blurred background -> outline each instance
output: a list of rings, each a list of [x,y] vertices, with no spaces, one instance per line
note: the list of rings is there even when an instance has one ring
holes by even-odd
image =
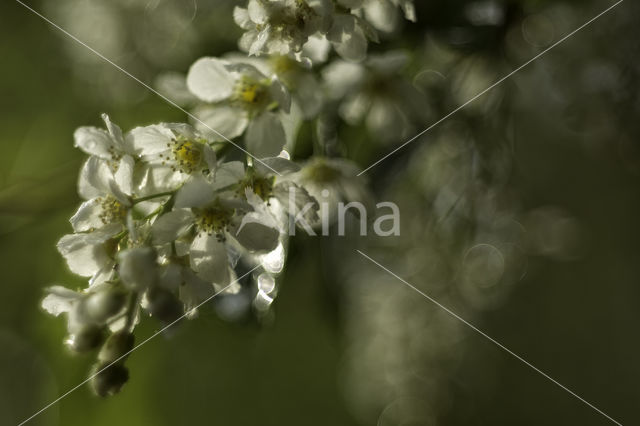
[[[401,238],[294,238],[280,293],[269,321],[225,322],[211,309],[203,309],[199,318],[145,344],[128,361],[132,377],[120,395],[102,401],[81,387],[29,423],[34,425],[189,424],[260,425],[605,425],[608,420],[353,252],[358,247],[620,422],[627,425],[640,421],[635,405],[639,397],[636,330],[640,320],[640,213],[639,42],[636,30],[640,7],[628,0],[366,175],[376,198],[397,202],[402,211]],[[0,299],[0,424],[17,424],[86,378],[92,359],[70,354],[61,344],[65,334],[64,320],[51,318],[39,308],[44,288],[54,283],[78,288],[85,284],[68,272],[54,245],[70,228],[68,220],[80,201],[74,186],[83,155],[73,147],[72,132],[81,125],[99,125],[100,113],[106,112],[124,129],[158,121],[185,121],[185,116],[15,2],[0,4],[0,125],[0,262],[4,295]],[[343,154],[366,167],[411,135],[431,124],[614,3],[606,1],[416,1],[418,24],[404,24],[370,49],[375,53],[404,48],[411,59],[396,79],[410,84],[424,110],[391,141],[375,141],[366,122],[339,126]],[[150,85],[162,72],[185,72],[196,58],[232,51],[241,32],[230,18],[235,1],[159,0],[33,0],[30,5]],[[137,329],[138,342],[161,327],[149,319]],[[308,153],[303,142],[295,158],[303,160]],[[412,111],[405,103],[397,110]]]

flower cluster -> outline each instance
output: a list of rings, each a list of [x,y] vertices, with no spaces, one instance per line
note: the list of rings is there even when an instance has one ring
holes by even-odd
[[[267,54],[292,55],[298,60],[310,60],[310,53],[304,49],[316,50],[318,39],[331,44],[339,55],[350,61],[362,61],[366,57],[368,41],[378,41],[377,30],[388,32],[393,31],[397,24],[397,8],[401,7],[406,18],[415,22],[415,12],[411,0],[250,0],[246,8],[236,7],[234,14],[235,21],[245,32],[239,42],[240,49],[252,55]]]
[[[117,392],[129,376],[122,362],[133,346],[133,328],[144,313],[170,325],[184,316],[193,317],[199,307],[216,293],[233,294],[248,290],[254,299],[254,307],[259,311],[268,307],[276,291],[275,280],[283,267],[285,258],[287,214],[299,215],[301,207],[307,204],[318,207],[315,199],[287,177],[300,171],[300,167],[286,158],[278,157],[262,158],[250,166],[238,161],[222,161],[217,158],[215,141],[187,124],[162,123],[133,129],[125,134],[103,114],[106,129],[82,127],[75,132],[75,145],[89,155],[81,170],[78,185],[79,194],[85,200],[70,220],[74,232],[61,238],[57,247],[73,273],[88,279],[88,288],[78,292],[58,286],[50,287],[42,306],[54,316],[65,312],[68,317],[69,348],[81,352],[101,347],[92,384],[98,395],[109,395]],[[251,276],[249,289],[244,291],[239,271],[248,271]],[[309,222],[317,221],[316,207],[306,211]]]
[[[277,278],[284,268],[289,239],[298,224],[307,232],[320,226],[325,230],[336,220],[336,211],[342,202],[356,201],[368,207],[374,203],[367,187],[357,176],[359,169],[346,158],[335,158],[327,134],[336,133],[337,124],[324,119],[337,106],[343,119],[351,125],[362,119],[373,124],[372,133],[396,135],[391,128],[409,121],[403,101],[410,99],[407,87],[381,84],[406,66],[406,57],[394,53],[365,61],[368,40],[377,40],[376,30],[392,31],[390,23],[380,19],[401,7],[408,19],[415,19],[410,0],[250,0],[246,8],[235,8],[234,18],[246,31],[239,45],[253,56],[237,53],[197,59],[186,75],[166,74],[157,81],[161,91],[190,110],[191,123],[157,123],[124,132],[103,114],[104,128],[82,127],[74,133],[75,145],[89,156],[81,168],[77,189],[83,202],[70,220],[74,232],[61,238],[57,247],[72,272],[88,280],[88,286],[76,292],[60,286],[51,286],[41,305],[52,315],[67,315],[68,346],[79,353],[100,348],[91,381],[96,394],[104,396],[116,393],[129,378],[124,362],[134,347],[134,328],[143,317],[152,315],[168,327],[183,318],[194,318],[199,308],[220,294],[211,304],[222,318],[233,320],[252,313],[262,319],[277,294]],[[291,160],[303,124],[312,122],[318,135],[314,155],[301,165]],[[327,65],[322,73],[302,57],[321,63],[328,61],[330,44],[342,58]],[[366,96],[358,120],[343,112]]]

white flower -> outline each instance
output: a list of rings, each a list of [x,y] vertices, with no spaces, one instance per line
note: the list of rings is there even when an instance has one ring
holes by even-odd
[[[111,282],[92,287],[90,291],[82,292],[73,291],[61,286],[53,286],[46,289],[47,295],[42,302],[42,307],[49,313],[56,316],[64,313],[68,314],[68,329],[70,333],[75,333],[87,326],[101,326],[121,312],[126,300],[126,293],[115,283]]]
[[[196,309],[201,303],[226,287],[214,282],[213,284],[198,277],[194,271],[190,267],[189,262],[180,257],[170,257],[161,269],[159,285],[173,293],[177,293],[180,301],[182,302],[187,318],[193,318],[197,313]],[[237,290],[233,285],[224,292],[228,292],[232,293]],[[235,281],[235,276],[231,270],[230,277],[231,281]]]
[[[308,66],[324,63],[328,60],[329,54],[331,49],[331,45],[324,35],[317,35],[311,36],[305,45],[303,46],[302,57],[309,60]]]
[[[237,25],[246,30],[239,42],[240,49],[247,52],[251,55],[257,55],[262,53],[286,55],[290,53],[299,54],[310,36],[319,32],[325,32],[328,27],[333,9],[331,2],[327,0],[249,0],[247,8],[236,7],[234,11],[234,18]]]
[[[397,9],[400,8],[404,14],[404,18],[412,22],[416,22],[416,15],[415,8],[413,4],[413,0],[364,0],[362,5],[365,19],[378,30],[389,33],[394,31],[397,28],[401,18]]]
[[[216,156],[208,139],[189,125],[178,123],[161,123],[132,129],[127,135],[126,140],[140,157],[144,165],[140,172],[141,176],[140,195],[146,195],[150,192],[155,193],[173,190],[186,181],[191,176],[214,170],[216,166]]]
[[[239,42],[240,49],[252,55],[268,54],[273,55],[288,55],[302,62],[309,62],[311,52],[303,50],[311,37],[320,38],[325,35],[340,56],[348,61],[359,62],[365,59],[369,40],[379,42],[376,29],[386,32],[393,32],[397,27],[400,19],[398,8],[402,9],[405,18],[415,22],[416,16],[412,0],[336,0],[337,8],[327,0],[250,0],[246,8],[235,7],[234,18],[237,24],[246,31]]]
[[[303,166],[300,171],[287,177],[306,189],[311,196],[316,199],[320,206],[320,212],[321,220],[331,224],[337,217],[338,203],[358,202],[367,207],[372,206],[372,196],[364,179],[357,176],[360,170],[356,165],[346,159],[334,158],[316,157]]]
[[[225,187],[232,176],[239,178],[243,177],[234,175],[234,166],[223,165],[216,172],[220,181],[212,183],[203,179],[194,179],[186,183],[176,195],[174,210],[158,217],[151,228],[155,245],[177,242],[190,245],[185,251],[188,255],[190,266],[199,278],[209,283],[220,286],[228,285],[233,275],[227,252],[227,244],[238,244],[250,252],[268,252],[277,247],[280,231],[274,218],[268,212],[261,210],[257,204],[245,201],[233,190],[216,192],[217,188]],[[239,181],[234,179],[233,185]]]
[[[338,54],[344,59],[351,62],[362,62],[366,57],[368,45],[368,39],[378,42],[377,35],[375,31],[367,22],[355,15],[350,13],[342,13],[334,15],[333,24],[326,36],[331,43]]]
[[[257,163],[248,173],[243,184],[246,188],[251,188],[253,192],[266,203],[267,207],[273,216],[284,222],[288,219],[285,215],[296,216],[302,213],[305,220],[312,225],[318,222],[318,202],[305,188],[294,181],[290,176],[295,176],[302,169],[297,164],[287,159],[279,157],[261,159],[263,163]]]
[[[211,57],[198,59],[191,67],[187,76],[187,85],[190,91],[202,101],[208,103],[195,109],[194,115],[206,125],[196,122],[196,127],[210,137],[222,140],[220,135],[230,139],[242,135],[246,130],[245,141],[247,150],[253,155],[258,158],[278,155],[285,143],[285,134],[279,112],[289,113],[291,101],[288,91],[276,77],[269,78],[252,65],[244,63],[238,63]]]
[[[58,250],[65,259],[71,271],[78,275],[91,278],[90,284],[96,284],[108,280],[113,276],[115,263],[114,258],[118,238],[117,237],[123,230],[123,225],[116,223],[111,223],[91,232],[71,234],[63,236],[60,240],[57,245]]]
[[[131,212],[132,203],[131,192],[134,185],[132,179],[134,164],[133,158],[128,154],[120,158],[116,154],[108,158],[103,153],[102,157],[92,156],[83,164],[78,183],[79,192],[85,200],[70,220],[75,234],[65,235],[57,244],[58,249],[65,259],[71,271],[81,276],[91,277],[90,284],[94,285],[107,280],[113,276],[115,263],[113,258],[118,235],[133,227]],[[76,132],[77,137],[85,147],[90,147],[95,152],[99,152],[107,143],[115,141],[122,143],[122,138],[118,137],[111,140],[100,139],[107,132],[89,131],[85,127],[81,132]],[[113,173],[115,163],[117,168]],[[120,161],[120,165],[113,162]]]
[[[84,301],[86,297],[83,293],[70,290],[61,286],[53,286],[44,290],[48,293],[41,303],[42,308],[49,313],[55,316],[62,314],[67,314],[67,329],[72,337],[66,342],[71,343],[75,340],[72,334],[80,334],[85,329],[92,335],[96,325],[87,312]]]
[[[78,184],[80,195],[88,201],[83,202],[76,213],[70,220],[75,232],[88,232],[112,224],[126,225],[128,212],[132,205],[131,196],[133,169],[133,158],[127,157],[130,161],[123,160],[115,176],[111,171],[107,162],[97,157],[90,157],[83,165],[80,175]]]
[[[358,125],[364,123],[372,137],[384,143],[400,143],[414,132],[417,125],[425,122],[428,117],[429,107],[422,94],[403,79],[398,78],[406,68],[409,60],[408,55],[402,51],[392,51],[381,55],[371,55],[363,64],[355,64],[340,60],[332,62],[323,71],[323,76],[329,97],[339,102],[339,114],[349,125]]]
[[[194,226],[196,234],[189,245],[188,256],[189,263],[198,278],[212,285],[223,287],[230,283],[232,274],[223,237],[226,225],[222,225],[232,213],[219,206],[213,206],[196,212],[187,209],[177,209],[159,217],[154,224],[154,239],[156,243],[167,242],[175,235],[176,239],[183,236],[180,232],[184,229],[190,230]]]
[[[291,95],[292,99],[292,104],[299,107],[302,112],[303,118],[308,120],[316,117],[323,105],[324,99],[321,85],[315,73],[307,66],[287,55],[271,55],[267,57],[253,58],[244,58],[240,59],[240,55],[235,54],[224,56],[230,60],[247,62],[254,66],[265,75],[276,76],[282,83]],[[296,112],[292,109],[290,116]]]
[[[108,181],[113,180],[121,193],[132,195],[132,178],[135,152],[133,148],[123,135],[121,129],[109,120],[108,115],[102,114],[107,130],[91,127],[80,127],[74,133],[74,145],[93,157],[100,160],[90,164],[87,162],[81,173],[81,179],[79,183],[79,194],[86,199],[90,199],[97,193],[104,193],[107,187],[112,185]]]
[[[53,286],[46,289],[48,295],[42,300],[41,304],[42,308],[50,314],[54,316],[58,316],[63,313],[68,313],[76,302],[81,298],[81,293],[71,290],[61,286]]]
[[[213,178],[213,185],[201,180],[183,188],[176,196],[176,205],[202,206],[214,199],[213,191],[223,189],[232,191],[240,208],[246,208],[247,204],[241,204],[246,201],[254,212],[263,212],[265,218],[269,216],[274,218],[284,226],[287,220],[286,214],[296,216],[308,205],[312,207],[305,210],[305,219],[310,223],[315,223],[318,218],[317,214],[318,208],[316,200],[300,185],[290,176],[296,176],[301,169],[299,165],[285,158],[279,157],[262,158],[251,167],[245,168],[244,164],[237,162],[230,162],[222,164],[217,170]]]

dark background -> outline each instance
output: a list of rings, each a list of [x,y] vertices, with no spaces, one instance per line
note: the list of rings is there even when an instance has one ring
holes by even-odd
[[[638,218],[640,210],[636,75],[638,71],[637,6],[629,0],[540,60],[577,106],[570,117],[576,132],[558,130],[567,118],[547,103],[553,96],[528,68],[515,77],[509,88],[520,116],[513,182],[525,206],[559,205],[581,223],[584,234],[580,258],[561,261],[531,256],[532,271],[514,289],[504,304],[479,316],[474,323],[502,343],[625,425],[640,421],[636,406],[640,396],[637,329],[640,322],[640,259]],[[44,287],[56,282],[79,287],[83,283],[70,275],[54,246],[59,237],[70,230],[67,220],[79,202],[75,189],[76,175],[83,157],[72,145],[73,130],[82,125],[99,125],[99,114],[106,111],[124,129],[150,122],[184,120],[183,114],[152,95],[120,102],[92,96],[78,79],[65,50],[73,42],[14,1],[0,4],[0,263],[2,294],[0,301],[0,424],[17,424],[83,380],[93,359],[70,355],[61,345],[65,333],[63,320],[51,318],[39,309]],[[205,309],[199,319],[183,324],[171,338],[158,337],[130,357],[131,380],[120,395],[103,401],[82,387],[30,422],[43,425],[223,424],[228,425],[356,425],[339,379],[345,345],[339,296],[319,260],[323,243],[296,240],[270,325],[227,324]],[[437,424],[608,425],[607,419],[469,329],[460,361],[449,379],[454,397],[448,407],[443,407]],[[588,58],[605,58],[619,68],[617,87],[596,92],[575,83],[573,72]],[[440,6],[417,5],[424,26],[409,27],[406,40],[418,39],[425,28],[437,32],[456,23],[459,1]],[[230,37],[222,42],[210,41],[196,46],[191,57],[172,65],[172,69],[184,69],[198,56],[230,50]],[[575,22],[579,25],[606,7],[605,1],[575,3]],[[138,342],[160,327],[153,321],[145,321],[137,330]],[[114,72],[109,84],[131,84],[104,62],[104,72]],[[137,75],[149,82],[159,69],[147,64]],[[547,7],[551,2],[526,2],[527,10]],[[40,12],[43,2],[29,2]],[[424,310],[438,309],[425,300]],[[472,51],[488,51],[482,43]],[[373,179],[384,179],[382,170]],[[354,253],[353,268],[360,262]]]

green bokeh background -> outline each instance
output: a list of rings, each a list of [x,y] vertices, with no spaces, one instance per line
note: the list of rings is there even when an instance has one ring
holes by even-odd
[[[75,191],[76,175],[84,155],[72,147],[73,130],[82,125],[99,125],[99,114],[107,111],[124,130],[142,123],[183,120],[183,114],[152,95],[134,104],[107,104],[84,94],[75,83],[62,47],[72,42],[12,0],[0,4],[0,263],[2,294],[0,298],[0,424],[15,425],[85,379],[92,357],[73,356],[63,349],[64,323],[43,313],[38,306],[45,287],[55,282],[77,287],[83,284],[69,273],[54,246],[59,237],[71,229],[67,221],[80,201]],[[527,158],[516,173],[521,196],[529,206],[560,205],[577,217],[588,231],[588,247],[582,259],[566,263],[534,258],[537,273],[526,276],[503,306],[484,315],[478,325],[492,336],[624,424],[637,424],[640,420],[636,407],[640,395],[637,330],[640,323],[640,276],[638,171],[623,165],[637,160],[637,147],[621,157],[616,140],[599,140],[595,155],[577,141],[557,133],[548,118],[529,114],[522,128],[527,137],[521,156]],[[261,327],[223,323],[211,312],[203,312],[199,319],[183,324],[175,334],[150,341],[130,357],[131,381],[120,395],[104,401],[93,396],[85,385],[30,422],[34,425],[166,425],[189,424],[241,425],[357,425],[344,399],[340,383],[341,361],[345,345],[336,295],[321,266],[322,242],[296,241],[271,323]],[[469,348],[451,379],[457,392],[441,423],[456,425],[605,425],[608,420],[470,330],[466,338]],[[617,21],[606,18],[597,24],[606,38],[593,51],[616,50],[616,40],[638,37],[633,26],[614,25]],[[559,60],[582,42],[580,34],[548,57]],[[617,131],[636,147],[639,134],[631,122]],[[158,329],[159,324],[147,320],[137,330],[138,342]],[[590,2],[583,16],[590,17],[603,8],[604,2]],[[221,51],[225,46],[203,45],[201,54]],[[601,105],[601,111],[621,111],[621,104]],[[616,13],[636,13],[625,3]],[[591,102],[587,94],[573,93],[583,103]],[[628,56],[628,64],[638,64],[638,57]],[[425,301],[425,309],[438,309]],[[626,89],[638,94],[637,85]],[[41,2],[31,2],[40,11]]]

